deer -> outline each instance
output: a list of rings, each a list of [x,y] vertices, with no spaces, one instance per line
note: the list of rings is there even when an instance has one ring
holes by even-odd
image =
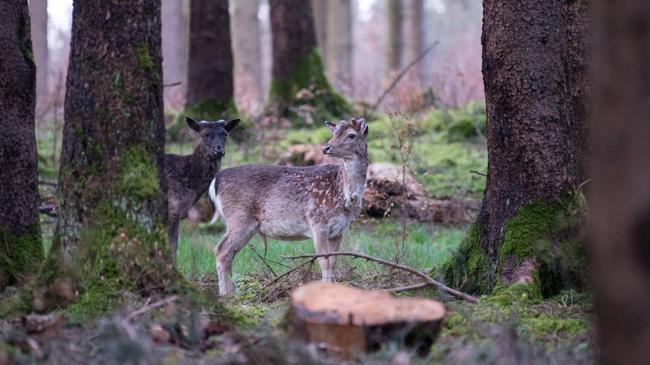
[[[223,120],[198,122],[186,116],[186,122],[191,129],[200,135],[201,141],[191,155],[185,155],[165,154],[166,180],[167,184],[168,224],[168,234],[174,262],[176,258],[179,234],[179,221],[185,217],[190,209],[207,190],[220,168],[221,160],[225,153],[225,146],[227,135],[236,128],[240,120],[234,119],[227,122]]]
[[[267,237],[280,240],[297,241],[312,239],[317,254],[325,254],[337,251],[348,228],[361,212],[368,165],[368,149],[367,144],[368,126],[364,118],[325,123],[334,135],[322,148],[323,153],[337,163],[302,167],[295,167],[268,165],[243,165],[222,170],[216,176],[209,189],[209,195],[216,209],[213,222],[222,216],[226,225],[226,232],[214,249],[220,296],[233,296],[235,288],[232,278],[232,262],[235,256],[251,239],[255,234],[260,234],[266,245]],[[318,259],[323,282],[334,282],[335,256]]]

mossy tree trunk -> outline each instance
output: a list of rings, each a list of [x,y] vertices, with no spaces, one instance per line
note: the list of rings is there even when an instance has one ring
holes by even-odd
[[[73,9],[71,51],[65,100],[65,121],[59,180],[59,215],[52,247],[41,277],[47,292],[35,291],[33,302],[34,309],[46,309],[63,301],[76,299],[75,308],[82,313],[107,310],[114,305],[120,291],[127,290],[143,294],[148,294],[170,288],[178,276],[173,267],[166,235],[166,186],[164,176],[164,138],[162,87],[160,0],[144,0],[137,7],[129,0],[76,0]],[[73,291],[79,293],[80,297],[72,298]]]
[[[349,112],[349,107],[346,101],[337,93],[333,89],[325,76],[323,64],[316,40],[311,1],[270,0],[270,13],[272,33],[272,56],[273,60],[271,85],[269,97],[269,103],[272,109],[281,116],[298,117],[304,117],[299,107],[304,105],[314,109],[309,114],[318,119],[343,119]]]
[[[3,52],[0,56],[0,141],[0,289],[24,278],[33,272],[43,259],[43,252],[38,210],[39,206],[38,180],[34,117],[35,101],[35,78],[36,73],[30,37],[30,23],[27,0],[0,3],[0,48]]]
[[[230,31],[230,19],[228,5],[228,0],[191,0],[190,5],[190,29],[189,50],[188,83],[186,105],[189,111],[193,116],[212,120],[233,118],[237,116],[234,100],[234,67]]]
[[[650,9],[644,0],[613,1],[594,1],[595,24],[592,120],[593,160],[591,172],[594,178],[589,190],[590,206],[591,243],[590,250],[593,254],[594,289],[601,364],[647,364],[649,359],[650,339],[650,258],[650,165],[650,124],[648,118],[650,114],[650,74],[647,69],[650,62]]]
[[[503,0],[485,0],[484,5],[483,42],[483,66],[487,111],[488,169],[485,193],[479,216],[462,243],[458,252],[446,266],[446,279],[454,286],[473,292],[486,293],[497,287],[509,287],[515,284],[523,284],[528,294],[535,296],[552,294],[565,287],[579,284],[585,268],[579,236],[584,210],[584,200],[579,190],[581,145],[574,130],[578,121],[574,120],[569,92],[566,24],[563,1],[515,2]]]

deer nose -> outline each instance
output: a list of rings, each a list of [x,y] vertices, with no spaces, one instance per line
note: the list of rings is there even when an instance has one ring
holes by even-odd
[[[225,152],[223,147],[217,147],[213,149],[213,153],[218,157],[221,157],[225,155]]]
[[[328,144],[327,144],[323,146],[322,149],[323,154],[328,154],[331,150],[331,146]]]

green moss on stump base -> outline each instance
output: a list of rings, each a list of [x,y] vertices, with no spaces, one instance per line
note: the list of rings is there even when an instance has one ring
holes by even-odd
[[[269,104],[275,113],[282,117],[287,117],[297,126],[304,125],[307,113],[320,127],[320,121],[345,119],[351,113],[351,107],[343,97],[335,91],[326,78],[321,56],[319,50],[315,48],[297,64],[291,76],[286,80],[272,80],[270,88]]]
[[[5,227],[0,227],[0,289],[25,279],[35,273],[42,262],[44,258],[44,254],[39,225],[35,224],[27,229],[26,233],[19,235],[12,235]]]
[[[496,258],[490,258],[482,247],[479,228],[475,225],[471,227],[456,253],[444,266],[444,277],[450,285],[470,292],[484,294],[495,292],[507,297],[513,295],[510,290],[511,284],[516,284],[518,293],[523,286],[529,298],[546,297],[556,294],[563,289],[583,286],[586,281],[586,254],[581,239],[581,230],[586,212],[585,197],[579,192],[568,192],[557,202],[535,202],[520,208],[516,215],[505,224],[502,242],[498,247]],[[508,281],[512,273],[529,261],[533,268],[532,277],[525,283]]]

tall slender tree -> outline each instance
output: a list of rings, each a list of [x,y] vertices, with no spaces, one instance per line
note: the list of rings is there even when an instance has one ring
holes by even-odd
[[[574,131],[569,93],[566,26],[563,1],[514,2],[505,0],[486,0],[484,4],[483,35],[483,69],[487,109],[488,169],[485,193],[479,216],[462,243],[458,253],[446,266],[446,278],[454,285],[476,292],[490,291],[494,287],[508,287],[517,283],[531,295],[552,294],[565,287],[580,283],[584,269],[584,258],[579,233],[584,213],[584,200],[580,191],[579,158],[582,146]]]
[[[240,105],[245,104],[250,105],[259,103],[263,100],[262,89],[261,54],[261,49],[260,26],[258,16],[259,4],[259,0],[238,0],[233,2],[233,16],[232,20],[233,38],[233,49],[235,65],[235,94],[237,97],[246,98],[246,100],[238,100]]]
[[[183,8],[186,4],[187,0],[162,0],[161,6],[162,16],[162,33],[163,73],[163,82],[171,87],[164,88],[164,100],[177,108],[185,95],[187,71],[187,43],[188,35],[186,27],[187,25]],[[173,86],[174,83],[181,83]]]
[[[402,0],[387,0],[386,15],[387,19],[386,23],[387,27],[386,48],[386,68],[389,73],[400,69],[401,65],[403,41],[402,34]]]
[[[0,3],[0,47],[2,51],[0,55],[0,126],[2,130],[0,136],[0,288],[24,278],[33,272],[43,258],[43,252],[38,210],[39,204],[37,162],[34,119],[35,101],[35,68],[30,37],[30,24],[27,0],[19,1],[4,1]]]
[[[593,181],[590,185],[589,197],[590,201],[591,245],[590,250],[593,254],[593,263],[597,332],[599,339],[600,364],[648,364],[650,344],[650,247],[647,242],[650,235],[650,133],[648,118],[650,112],[650,74],[647,69],[650,62],[650,9],[644,0],[605,1],[594,2],[595,23],[593,89],[591,136],[593,141],[592,166]]]
[[[230,33],[230,18],[228,4],[228,0],[190,0],[190,30],[189,53],[188,84],[186,106],[198,117],[213,118],[228,118],[237,116],[234,101],[234,67]]]
[[[347,88],[351,87],[353,56],[353,21],[352,0],[329,0],[327,3],[327,28],[328,30],[326,50],[326,64],[329,76],[338,87],[343,87]]]
[[[317,47],[311,1],[270,0],[270,16],[271,20],[273,56],[272,77],[269,99],[270,106],[279,114],[285,116],[293,116],[292,108],[298,105],[311,105],[315,110],[315,116],[320,119],[333,118],[341,118],[349,113],[349,107],[346,101],[332,89],[325,75],[322,60]]]
[[[48,0],[29,0],[31,32],[34,59],[36,66],[36,101],[37,109],[40,113],[46,108],[48,99],[48,88],[49,52],[47,40],[47,33],[48,19],[47,8]]]
[[[70,293],[79,292],[79,311],[108,309],[114,302],[118,291],[130,290],[146,294],[169,287],[178,277],[173,267],[166,237],[166,185],[164,177],[164,147],[165,133],[163,121],[160,0],[144,0],[135,8],[131,0],[75,0],[73,10],[71,48],[65,102],[65,120],[59,180],[60,209],[53,244],[41,278],[49,292],[33,302],[45,305],[71,299]],[[69,286],[76,290],[62,290]]]
[[[424,50],[424,0],[405,0],[403,3],[403,24],[404,46],[403,53],[404,63],[407,64],[417,59]],[[420,63],[413,66],[411,73],[416,81],[422,78],[422,64]]]

